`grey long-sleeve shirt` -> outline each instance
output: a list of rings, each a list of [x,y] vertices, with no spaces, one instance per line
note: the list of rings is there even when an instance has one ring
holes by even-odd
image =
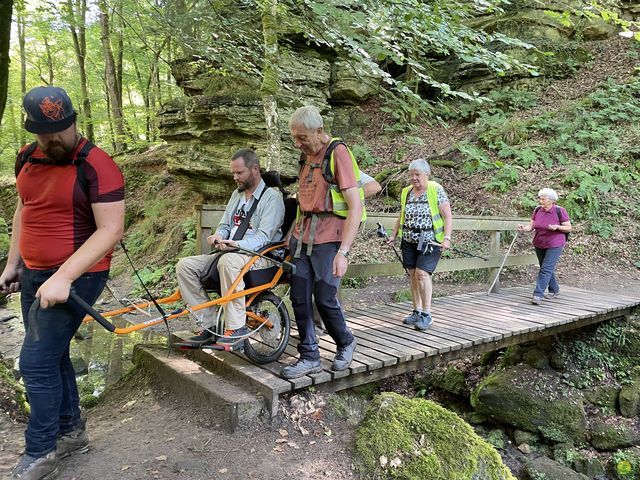
[[[283,236],[281,228],[284,218],[284,204],[281,193],[273,188],[267,188],[265,183],[262,179],[258,186],[244,206],[244,211],[248,212],[255,201],[260,198],[259,202],[250,220],[249,228],[242,239],[237,242],[241,248],[255,251],[269,243],[281,240]],[[234,190],[228,202],[222,218],[215,233],[226,239],[230,238],[235,225],[234,216],[238,213],[239,207],[245,200],[245,193]]]

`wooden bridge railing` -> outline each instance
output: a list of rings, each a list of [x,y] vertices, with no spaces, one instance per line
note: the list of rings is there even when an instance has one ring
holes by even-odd
[[[489,269],[489,285],[493,284],[506,251],[501,245],[501,233],[507,231],[515,231],[518,223],[527,223],[529,218],[505,217],[453,216],[453,231],[485,231],[490,232],[488,261],[477,258],[463,258],[443,259],[438,263],[437,272],[444,272],[483,269]],[[197,206],[198,216],[196,235],[196,249],[198,253],[210,251],[206,239],[216,228],[222,216],[225,206],[205,204]],[[400,262],[388,263],[350,264],[345,278],[380,276],[395,276],[405,274]],[[365,226],[366,230],[376,229],[378,221],[390,232],[394,225],[398,214],[382,213],[370,213]],[[538,263],[535,254],[511,255],[506,259],[505,266],[533,265]],[[499,288],[499,281],[496,281],[492,291],[496,292]],[[455,236],[453,244],[455,247]]]

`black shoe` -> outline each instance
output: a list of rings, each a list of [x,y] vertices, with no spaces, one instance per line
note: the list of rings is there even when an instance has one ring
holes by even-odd
[[[200,332],[196,335],[189,338],[189,342],[196,344],[205,345],[215,343],[215,339],[212,332],[206,329]]]

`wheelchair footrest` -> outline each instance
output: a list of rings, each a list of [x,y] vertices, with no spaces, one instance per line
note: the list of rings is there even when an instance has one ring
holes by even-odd
[[[174,342],[173,345],[176,348],[182,350],[213,350],[230,352],[233,351],[243,351],[244,347],[243,342],[239,342],[235,345],[227,344],[203,344],[196,342],[191,342],[185,341],[183,342]]]

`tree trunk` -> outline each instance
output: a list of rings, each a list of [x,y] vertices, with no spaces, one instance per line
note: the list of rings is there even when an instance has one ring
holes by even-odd
[[[262,20],[265,54],[261,91],[262,95],[266,129],[266,169],[280,171],[281,167],[280,144],[280,132],[278,124],[278,109],[276,95],[279,89],[279,82],[278,67],[279,63],[278,48],[278,39],[277,0],[263,0]]]
[[[1,124],[6,104],[9,79],[9,68],[10,60],[9,53],[13,0],[5,0],[0,3],[0,122]]]
[[[53,60],[51,51],[51,47],[46,36],[43,40],[45,46],[46,58],[47,67],[48,73],[48,79],[44,82],[48,85],[54,85],[54,77]]]
[[[16,8],[16,15],[19,47],[20,67],[20,75],[21,97],[22,99],[26,94],[26,61],[25,42],[26,44],[25,35],[25,27],[24,12],[23,8]],[[26,134],[25,130],[21,128],[20,133],[20,144],[26,144]],[[20,113],[21,125],[24,125],[25,117],[24,109],[20,109]]]
[[[74,44],[74,48],[79,69],[79,73],[82,101],[82,116],[86,136],[91,142],[95,141],[91,104],[88,91],[88,83],[86,71],[86,37],[85,33],[86,29],[86,15],[87,7],[86,0],[75,0],[75,5],[71,0],[67,0],[66,6],[68,10],[67,15],[67,20]]]
[[[107,6],[104,1],[99,1],[100,10],[101,42],[102,42],[105,64],[105,78],[113,123],[115,136],[114,141],[116,154],[126,150],[124,121],[122,111],[122,107],[118,90],[118,84],[116,66],[111,46],[110,27]]]

